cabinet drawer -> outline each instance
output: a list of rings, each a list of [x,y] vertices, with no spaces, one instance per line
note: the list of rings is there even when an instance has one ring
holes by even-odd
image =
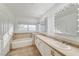
[[[61,54],[56,51],[54,51],[54,56],[63,56]]]
[[[45,43],[41,40],[40,39],[36,39],[36,45],[38,49],[43,56],[51,56],[51,51],[52,49]]]
[[[62,56],[62,54],[53,49],[51,51],[51,55],[54,56]]]
[[[46,56],[62,56],[62,54],[57,51],[49,46],[49,45],[45,43],[45,42],[38,38],[36,38],[35,41],[35,43],[37,47],[41,54],[41,55]]]

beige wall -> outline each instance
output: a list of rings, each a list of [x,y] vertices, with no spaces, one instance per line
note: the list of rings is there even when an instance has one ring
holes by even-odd
[[[4,4],[0,4],[0,36],[1,36],[0,41],[2,41],[2,42],[0,42],[0,45],[2,45],[2,47],[0,49],[1,52],[0,55],[6,55],[9,50],[9,45],[7,45],[8,44],[13,32],[13,21],[12,20],[14,20],[14,17],[11,12],[9,11],[9,9],[6,8],[6,6]],[[6,46],[8,47],[6,48]],[[1,49],[3,50],[1,51]],[[3,52],[6,51],[6,52]],[[1,39],[2,38],[2,39]],[[2,42],[3,42],[3,43]]]
[[[55,20],[55,13],[56,13],[60,10],[64,8],[64,7],[68,5],[69,4],[63,3],[64,4],[57,3],[59,4],[55,4],[55,6],[51,8],[41,17],[41,21],[45,20],[45,17],[49,18],[48,19],[47,24],[47,28],[45,29],[48,29],[47,32],[48,33],[50,34],[51,32],[51,34],[55,32],[55,25],[54,27],[55,23],[54,24]],[[40,30],[42,30],[41,28]]]

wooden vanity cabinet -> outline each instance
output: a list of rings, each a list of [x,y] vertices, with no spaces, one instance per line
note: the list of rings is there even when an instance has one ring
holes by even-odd
[[[52,55],[57,56],[66,56],[54,50],[54,54]]]
[[[46,56],[51,56],[51,51],[52,49],[42,41],[39,39],[35,39],[35,43],[39,51],[40,51],[41,55]]]
[[[35,39],[35,44],[38,49],[40,52],[42,56],[62,56],[62,55],[52,48],[40,39],[38,38]]]

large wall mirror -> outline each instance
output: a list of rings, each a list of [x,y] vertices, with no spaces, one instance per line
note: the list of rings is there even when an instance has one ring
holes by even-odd
[[[77,22],[78,18],[78,4],[70,4],[68,5],[58,12],[56,13],[55,18],[55,29],[56,31],[54,32],[61,34],[73,36],[78,36],[78,20]]]

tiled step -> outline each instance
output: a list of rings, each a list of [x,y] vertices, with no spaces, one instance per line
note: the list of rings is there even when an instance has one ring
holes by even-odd
[[[13,41],[11,44],[11,49],[14,49],[23,47],[28,46],[33,44],[33,39],[31,38],[23,38],[25,39],[21,39],[17,40],[18,39],[14,40]]]

